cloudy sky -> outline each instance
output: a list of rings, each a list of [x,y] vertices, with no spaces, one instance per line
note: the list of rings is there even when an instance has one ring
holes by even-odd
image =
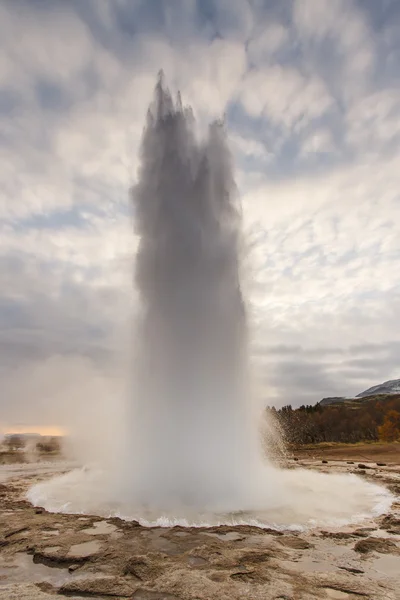
[[[163,68],[172,91],[181,90],[185,102],[193,105],[200,126],[225,113],[244,213],[245,229],[252,249],[251,298],[257,333],[252,352],[262,374],[265,404],[312,403],[328,395],[352,395],[386,379],[400,377],[400,3],[395,0],[2,0],[0,7],[0,422],[54,422],[50,406],[62,389],[63,402],[113,393],[120,375],[131,295],[131,258],[134,247],[127,189],[135,181],[143,120],[159,68]]]

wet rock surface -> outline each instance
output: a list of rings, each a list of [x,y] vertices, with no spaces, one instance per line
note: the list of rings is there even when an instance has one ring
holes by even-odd
[[[294,532],[248,526],[146,528],[135,522],[125,522],[118,518],[106,519],[94,516],[51,514],[42,509],[38,510],[23,499],[25,491],[38,477],[33,475],[11,479],[0,486],[0,600],[49,600],[57,597],[105,599],[113,598],[143,600],[315,600],[344,599],[397,600],[400,581],[400,504],[395,502],[390,513],[374,520],[342,528]],[[388,486],[393,492],[400,484],[400,466],[392,465],[381,469],[367,469],[365,477]],[[348,473],[352,467],[345,460],[324,462],[324,469]],[[303,460],[301,465],[313,469],[321,469],[321,460]]]
[[[88,577],[67,582],[59,588],[59,594],[66,595],[95,596],[99,596],[115,598],[131,598],[133,594],[137,591],[137,587],[134,581],[127,578],[116,577],[112,576],[105,576],[103,577]]]
[[[292,536],[288,535],[283,537],[279,540],[281,544],[285,546],[293,549],[302,550],[308,549],[314,547],[311,543],[304,539],[298,536]]]
[[[376,552],[384,554],[400,554],[400,550],[398,546],[392,540],[388,539],[367,538],[357,542],[354,547],[354,551],[364,554],[371,552]]]

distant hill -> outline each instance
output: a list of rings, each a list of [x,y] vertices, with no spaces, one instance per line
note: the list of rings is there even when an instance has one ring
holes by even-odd
[[[327,397],[322,399],[319,404],[323,406],[337,405],[342,403],[353,404],[361,401],[358,399],[360,399],[378,396],[380,395],[384,396],[396,394],[400,394],[400,379],[392,380],[379,384],[368,389],[353,397]]]
[[[346,401],[346,397],[328,397],[322,399],[319,404],[322,406],[326,406],[334,404],[337,404]]]
[[[3,436],[7,439],[11,437],[18,437],[25,440],[41,438],[41,434],[37,433],[8,433]]]
[[[386,394],[384,395],[393,394],[400,394],[400,379],[396,379],[398,380],[393,380],[387,381],[383,383],[372,387],[361,393],[356,396],[359,398],[365,397]]]

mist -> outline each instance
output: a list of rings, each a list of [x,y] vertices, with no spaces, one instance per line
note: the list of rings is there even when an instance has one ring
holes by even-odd
[[[2,399],[6,406],[2,411],[1,426],[3,430],[23,429],[25,427],[53,427],[61,430],[64,436],[63,449],[65,457],[84,463],[99,462],[106,464],[115,451],[119,431],[121,427],[125,380],[122,366],[111,360],[108,364],[99,364],[87,357],[58,355],[44,360],[34,360],[13,369],[3,378]]]

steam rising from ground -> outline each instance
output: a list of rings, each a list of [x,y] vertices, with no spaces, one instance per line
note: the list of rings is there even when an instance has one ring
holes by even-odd
[[[110,457],[116,462],[107,470],[78,471],[34,487],[30,492],[31,500],[53,510],[115,514],[149,523],[169,524],[251,523],[277,525],[344,522],[385,508],[390,498],[386,492],[355,477],[327,476],[304,471],[281,471],[263,462],[257,425],[248,395],[248,327],[240,280],[241,216],[223,122],[212,123],[205,141],[197,141],[192,112],[183,107],[179,96],[175,104],[160,77],[144,131],[139,179],[133,193],[136,226],[139,239],[135,276],[140,308],[135,320],[131,399],[125,414],[126,428],[119,453]]]

